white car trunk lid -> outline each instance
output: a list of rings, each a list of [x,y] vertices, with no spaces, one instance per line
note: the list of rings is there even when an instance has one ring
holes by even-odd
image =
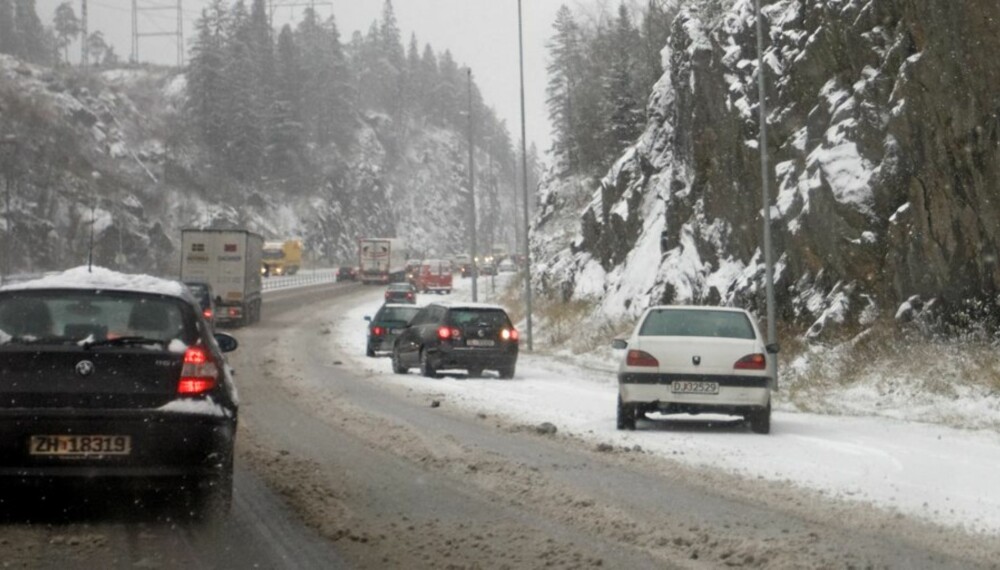
[[[756,341],[751,339],[718,338],[712,337],[690,337],[644,336],[628,349],[642,350],[654,356],[659,362],[658,372],[665,373],[711,374],[715,375],[732,374],[737,360],[749,354],[760,351]]]

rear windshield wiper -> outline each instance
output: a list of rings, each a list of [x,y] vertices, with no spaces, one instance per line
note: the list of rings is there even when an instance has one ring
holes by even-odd
[[[123,336],[121,337],[104,339],[87,342],[82,343],[82,347],[86,350],[94,347],[109,346],[144,345],[157,344],[162,345],[166,345],[167,341],[160,339],[138,336]]]

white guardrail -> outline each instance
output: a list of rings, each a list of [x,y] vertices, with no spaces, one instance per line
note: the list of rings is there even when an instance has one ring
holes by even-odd
[[[262,278],[263,290],[267,291],[300,287],[319,284],[336,282],[336,269],[303,269],[294,275],[288,276],[274,276]]]

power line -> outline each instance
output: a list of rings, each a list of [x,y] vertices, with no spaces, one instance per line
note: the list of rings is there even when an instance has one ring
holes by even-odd
[[[175,38],[177,50],[177,66],[181,67],[184,63],[184,41],[183,37],[184,21],[184,11],[181,0],[176,0],[175,5],[160,4],[140,5],[138,0],[132,0],[131,16],[132,22],[132,32],[131,61],[138,64],[140,57],[140,39],[144,37],[158,37],[171,36]],[[167,11],[176,12],[176,31],[165,31],[154,23],[151,14]],[[152,32],[144,32],[140,30],[139,21],[139,14],[158,31]]]
[[[292,9],[296,7],[307,7],[315,11],[316,7],[330,7],[332,12],[333,3],[329,1],[307,0],[268,0],[269,14],[269,23],[273,28],[274,15],[277,9],[284,8]]]

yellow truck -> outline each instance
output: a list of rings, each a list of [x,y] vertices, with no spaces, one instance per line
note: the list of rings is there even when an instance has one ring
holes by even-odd
[[[263,249],[261,273],[266,277],[272,276],[293,275],[299,270],[302,262],[302,241],[298,239],[290,239],[283,241],[268,241],[264,243]]]

